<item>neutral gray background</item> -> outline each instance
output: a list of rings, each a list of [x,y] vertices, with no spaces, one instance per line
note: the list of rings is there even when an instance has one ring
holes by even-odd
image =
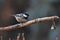
[[[59,27],[56,28],[58,29],[54,30],[50,30],[51,24],[51,22],[46,22],[48,21],[45,22],[34,24],[29,27],[26,27],[29,29],[26,29],[30,32],[29,33],[27,32],[26,36],[29,36],[27,37],[28,39],[26,40],[56,40],[56,35],[60,34],[59,33],[59,28],[58,30]],[[58,0],[30,0],[30,4],[28,5],[30,5],[28,9],[26,9],[26,10],[30,16],[29,15],[29,20],[34,19],[40,17],[46,17],[54,15],[57,15],[57,13],[55,11],[54,7],[52,5],[53,2],[58,2]],[[0,0],[0,6],[0,10],[3,10],[1,9],[3,6],[2,7],[3,3],[3,0]],[[59,26],[60,26],[60,25],[56,25]],[[58,16],[59,16],[60,15],[58,15]]]

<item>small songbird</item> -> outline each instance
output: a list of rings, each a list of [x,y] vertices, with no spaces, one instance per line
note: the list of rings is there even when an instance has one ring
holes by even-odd
[[[12,15],[16,18],[17,22],[23,23],[27,22],[27,20],[29,16],[27,13],[19,13],[21,14]]]

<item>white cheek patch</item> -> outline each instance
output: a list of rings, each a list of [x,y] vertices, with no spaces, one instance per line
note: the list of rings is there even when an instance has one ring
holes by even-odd
[[[24,17],[27,17],[27,15],[23,14]]]

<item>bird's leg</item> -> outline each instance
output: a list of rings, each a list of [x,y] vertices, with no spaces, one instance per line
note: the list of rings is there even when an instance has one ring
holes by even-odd
[[[18,26],[23,27],[23,23],[19,23],[21,24],[18,24]]]

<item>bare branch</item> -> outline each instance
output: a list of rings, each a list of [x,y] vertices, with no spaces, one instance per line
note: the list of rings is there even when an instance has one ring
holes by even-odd
[[[32,20],[29,21],[25,23],[21,24],[17,24],[5,27],[0,27],[0,31],[7,31],[12,30],[18,28],[26,27],[32,24],[39,23],[45,21],[51,21],[55,20],[59,18],[58,16],[50,16],[52,17],[47,17],[39,18]]]

